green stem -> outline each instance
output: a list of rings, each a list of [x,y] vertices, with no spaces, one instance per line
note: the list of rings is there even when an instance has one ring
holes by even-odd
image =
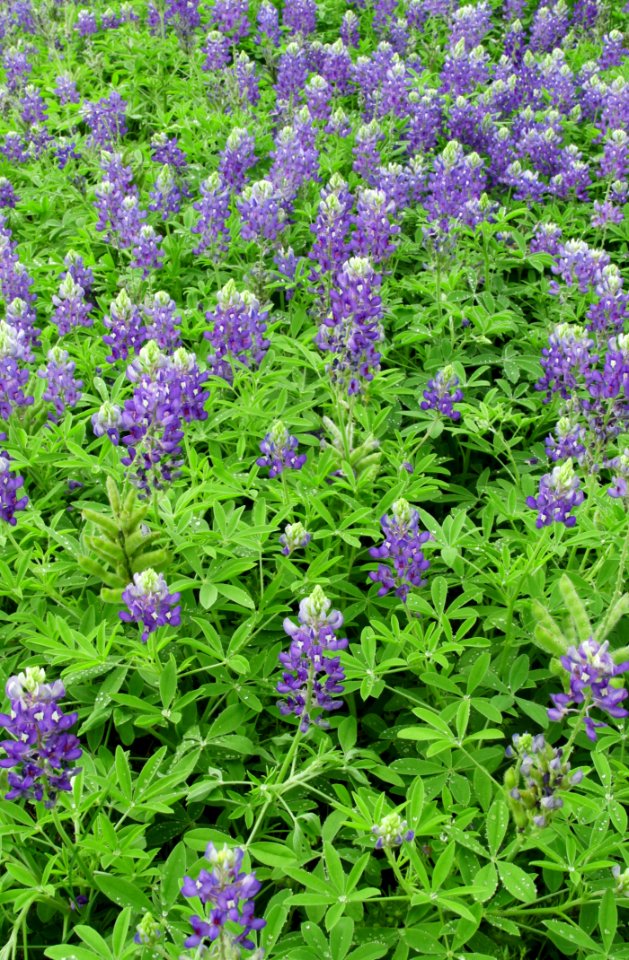
[[[387,860],[396,878],[401,889],[406,893],[409,898],[413,896],[414,890],[409,886],[405,877],[403,876],[396,859],[391,849],[386,847],[385,847],[384,851]]]
[[[66,848],[70,858],[70,864],[69,883],[72,888],[73,884],[73,875],[72,866],[78,866],[81,874],[84,881],[87,882],[91,875],[90,871],[83,860],[78,850],[77,844],[72,842],[55,809],[53,807],[51,814],[53,822]]]

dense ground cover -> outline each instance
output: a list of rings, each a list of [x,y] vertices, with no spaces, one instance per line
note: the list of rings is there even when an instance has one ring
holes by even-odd
[[[165,1],[82,8],[67,0],[6,0],[1,9],[0,223],[0,617],[2,626],[1,875],[2,960],[269,956],[294,960],[395,958],[628,958],[629,869],[625,698],[629,475],[629,360],[626,205],[629,173],[626,13],[621,3],[422,0]]]

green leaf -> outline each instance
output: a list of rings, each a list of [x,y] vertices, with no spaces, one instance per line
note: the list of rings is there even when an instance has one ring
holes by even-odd
[[[173,655],[171,654],[167,663],[163,668],[159,680],[160,696],[163,708],[168,708],[172,702],[176,693],[177,683],[177,665]]]
[[[240,606],[250,609],[255,609],[254,602],[248,593],[243,589],[230,584],[218,583],[215,587],[221,595]]]
[[[493,863],[489,862],[476,872],[473,878],[473,885],[476,891],[473,895],[475,899],[481,902],[484,902],[492,898],[497,888],[498,878],[496,868]]]
[[[51,958],[51,960],[101,960],[101,955],[93,952],[83,947],[74,945],[62,945],[50,947],[45,950],[45,956]]]
[[[119,914],[116,920],[112,936],[112,948],[115,960],[121,960],[126,947],[131,918],[131,908],[124,908]]]
[[[352,944],[354,927],[354,921],[349,917],[342,917],[337,922],[331,932],[330,937],[330,945],[332,957],[336,960],[343,960],[348,952]]]
[[[100,934],[91,927],[80,924],[74,927],[74,930],[84,943],[99,955],[104,958],[111,958],[112,954],[106,942]]]
[[[502,795],[498,794],[492,804],[487,814],[486,821],[486,833],[489,849],[492,855],[495,856],[500,848],[505,836],[509,822],[509,812],[508,807]]]
[[[455,842],[451,841],[438,858],[433,871],[431,888],[433,891],[438,890],[442,887],[449,875],[452,868],[456,846]]]
[[[497,865],[500,878],[504,886],[511,895],[522,902],[527,903],[532,902],[536,899],[537,893],[534,878],[519,867],[513,863],[499,862]]]
[[[184,842],[179,842],[171,851],[161,869],[161,897],[164,907],[168,908],[174,903],[179,895],[183,876],[186,868],[186,852]]]
[[[112,901],[122,907],[130,907],[143,912],[152,912],[154,908],[144,892],[140,887],[123,877],[96,872],[94,876],[94,880],[99,889]],[[68,960],[67,956],[64,960]]]
[[[576,925],[559,920],[545,920],[544,924],[552,934],[564,941],[571,946],[578,948],[597,951],[599,946],[596,943],[583,929]]]
[[[124,798],[129,804],[132,800],[132,780],[131,773],[127,756],[122,747],[118,746],[116,749],[115,760],[116,784]]]
[[[618,914],[616,900],[616,895],[613,889],[608,888],[605,892],[599,906],[598,919],[599,928],[605,950],[609,952],[615,937],[618,921]]]

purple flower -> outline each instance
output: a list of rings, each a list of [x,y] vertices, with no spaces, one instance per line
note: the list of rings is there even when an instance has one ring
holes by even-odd
[[[555,436],[549,435],[545,441],[546,453],[550,460],[555,462],[573,457],[580,464],[586,453],[586,432],[584,427],[578,424],[574,424],[568,417],[562,417],[555,428]]]
[[[282,554],[289,557],[295,550],[305,548],[311,539],[311,534],[306,531],[301,522],[289,524],[285,527],[285,532],[279,537],[279,541],[282,546]]]
[[[123,289],[111,304],[109,314],[105,316],[103,322],[108,331],[103,337],[103,341],[111,348],[111,352],[106,358],[107,362],[113,363],[120,359],[126,359],[131,351],[136,352],[148,337],[147,332],[142,326],[142,320],[139,309],[132,302],[126,290]]]
[[[428,381],[427,388],[423,393],[424,399],[420,405],[423,410],[433,409],[442,415],[455,421],[460,420],[461,413],[453,408],[453,404],[462,401],[464,397],[463,391],[459,386],[459,381],[452,366],[448,365],[437,373],[435,377]]]
[[[340,38],[347,47],[358,47],[360,40],[359,20],[355,13],[350,9],[344,13],[340,31]]]
[[[143,278],[147,278],[153,270],[161,268],[164,252],[161,246],[162,238],[151,225],[142,225],[133,247],[133,257],[130,266],[142,270]]]
[[[53,403],[56,412],[48,414],[51,420],[55,421],[62,416],[66,408],[73,408],[77,403],[81,396],[82,381],[74,378],[75,362],[69,359],[69,355],[67,351],[58,346],[48,351],[46,368],[38,371],[38,375],[48,381],[43,397],[45,401]]]
[[[78,11],[77,17],[77,21],[74,28],[79,34],[83,38],[96,34],[98,31],[98,26],[95,15],[86,9],[82,9]]]
[[[221,155],[219,163],[219,172],[222,182],[228,185],[235,191],[240,191],[246,182],[248,170],[257,162],[255,151],[255,138],[244,128],[234,128],[227,139],[226,145]]]
[[[179,593],[170,594],[163,575],[150,568],[134,575],[133,582],[129,584],[123,593],[122,598],[128,609],[119,613],[120,620],[130,623],[143,623],[142,643],[147,642],[149,635],[163,625],[180,626]]]
[[[182,462],[181,442],[183,438],[183,424],[195,420],[205,420],[207,416],[204,406],[209,394],[203,387],[207,376],[199,370],[195,355],[179,347],[171,357],[163,353],[155,341],[148,341],[141,349],[138,356],[127,369],[127,377],[136,385],[133,395],[125,401],[119,424],[122,444],[128,449],[122,460],[123,465],[134,468],[133,480],[146,494],[151,486],[158,488],[164,483],[170,483],[178,473]],[[103,429],[116,444],[118,424],[112,424],[113,433],[108,429]]]
[[[319,121],[328,121],[331,115],[332,106],[331,91],[330,86],[325,78],[315,73],[309,80],[304,89],[304,97],[309,111],[313,119]]]
[[[551,720],[560,721],[569,713],[578,713],[574,706],[585,704],[584,722],[587,736],[592,741],[596,740],[596,728],[606,724],[593,721],[589,715],[590,708],[596,707],[615,719],[629,716],[629,712],[619,705],[629,696],[629,691],[612,684],[613,679],[629,670],[629,661],[616,664],[608,651],[609,645],[607,640],[601,645],[591,636],[577,647],[571,646],[560,660],[561,664],[569,674],[569,692],[550,695],[554,706],[548,710],[548,715]]]
[[[145,339],[156,341],[161,350],[174,350],[181,346],[181,336],[177,327],[181,322],[181,318],[177,313],[177,307],[175,302],[166,291],[158,291],[157,293],[147,296],[142,306],[142,313],[147,323]]]
[[[262,309],[256,297],[248,291],[240,294],[233,280],[230,280],[217,295],[217,306],[215,310],[206,312],[206,320],[212,324],[212,329],[204,332],[204,337],[210,341],[214,352],[208,359],[210,371],[231,383],[233,379],[235,361],[247,367],[259,366],[269,347],[269,342],[265,337],[267,327],[268,311]]]
[[[305,733],[313,722],[322,727],[328,726],[318,711],[329,712],[342,708],[342,703],[332,698],[344,692],[343,682],[345,676],[339,657],[327,655],[346,648],[348,644],[347,638],[339,638],[336,634],[344,622],[340,611],[330,610],[331,602],[318,585],[310,596],[300,602],[297,625],[288,618],[283,622],[284,630],[291,639],[289,650],[278,655],[284,669],[282,680],[277,683],[277,692],[285,696],[277,705],[283,716],[294,714],[300,721],[300,729]]]
[[[181,173],[187,169],[187,160],[185,154],[178,145],[176,137],[169,138],[164,132],[155,135],[151,141],[151,148],[152,150],[151,159],[156,163],[169,166]]]
[[[313,262],[312,280],[316,280],[323,273],[336,272],[347,259],[348,249],[348,237],[351,224],[351,211],[353,204],[353,198],[346,182],[339,174],[335,173],[321,193],[321,198],[316,218],[310,229],[315,238],[308,256]]]
[[[577,284],[580,293],[586,293],[599,282],[602,276],[602,269],[610,263],[609,255],[605,251],[591,249],[585,241],[579,240],[568,240],[565,244],[561,244],[556,260],[551,269],[554,274],[561,276],[562,280],[569,286]]]
[[[298,440],[295,436],[290,435],[286,427],[281,421],[277,421],[259,445],[263,456],[256,460],[257,465],[264,468],[269,468],[269,479],[277,477],[286,469],[301,470],[307,459],[307,454],[297,454]]]
[[[192,38],[196,29],[200,26],[201,22],[199,11],[199,0],[166,0],[164,16],[164,22],[173,28],[181,44],[185,47],[189,47]]]
[[[370,183],[376,171],[382,164],[378,144],[385,138],[377,121],[374,120],[359,127],[356,133],[355,145],[353,150],[354,158],[353,170]]]
[[[10,472],[11,457],[3,450],[0,454],[0,518],[12,526],[16,525],[15,513],[25,509],[28,503],[28,496],[18,497],[17,492],[23,485],[23,478]]]
[[[414,831],[407,829],[407,821],[402,819],[398,813],[391,813],[384,816],[377,824],[372,827],[372,834],[377,837],[375,845],[375,849],[392,849],[400,846],[405,842],[409,842],[413,840],[415,835]]]
[[[91,419],[94,434],[98,437],[107,435],[113,444],[117,446],[119,442],[119,430],[122,418],[120,406],[113,404],[109,401],[105,401]]]
[[[160,212],[163,220],[167,220],[169,215],[178,213],[181,208],[183,197],[189,195],[187,188],[178,182],[175,172],[168,165],[164,165],[158,176],[150,193],[151,202],[148,210]]]
[[[230,213],[230,193],[226,185],[221,180],[219,174],[215,172],[208,177],[201,185],[202,198],[193,204],[194,209],[198,211],[200,215],[196,223],[192,228],[192,232],[200,237],[199,242],[193,251],[196,256],[208,250],[215,255],[227,251],[228,247],[229,233],[227,223]]]
[[[417,587],[424,585],[423,575],[430,565],[422,550],[423,544],[432,539],[431,533],[425,531],[419,532],[419,514],[405,499],[399,499],[393,503],[391,516],[385,515],[381,518],[381,525],[385,540],[379,547],[370,548],[370,555],[376,560],[389,560],[390,564],[380,564],[377,570],[369,573],[370,580],[380,584],[378,595],[383,596],[393,589],[398,597],[405,603],[412,586]]]
[[[574,472],[571,459],[567,459],[564,463],[553,468],[552,472],[543,476],[540,481],[538,496],[536,498],[531,496],[527,497],[526,502],[529,507],[538,511],[536,526],[540,528],[550,525],[555,522],[563,523],[567,527],[573,527],[576,523],[576,517],[570,515],[572,510],[583,502],[584,494],[580,487],[580,481]]]
[[[530,242],[530,250],[532,253],[539,252],[543,252],[554,255],[559,253],[562,236],[562,229],[552,222],[543,222],[536,225],[533,237]]]
[[[363,257],[370,257],[375,264],[387,259],[394,251],[397,245],[391,239],[400,233],[400,227],[390,221],[396,207],[382,190],[359,187],[357,193],[357,212],[351,219],[355,229],[350,240],[350,247],[352,254]]]
[[[85,101],[81,109],[81,114],[90,130],[90,136],[87,143],[91,146],[97,146],[109,149],[127,132],[126,115],[127,104],[115,90],[108,97],[104,97],[96,102]]]
[[[284,7],[282,19],[283,26],[289,29],[291,33],[306,36],[316,31],[316,21],[317,5],[316,0],[291,0]]]
[[[293,42],[288,44],[285,50],[280,56],[277,63],[277,77],[275,87],[277,98],[280,103],[290,103],[304,87],[309,71],[308,60],[305,49],[297,43]]]
[[[19,198],[18,197],[10,181],[5,177],[0,177],[0,208],[14,208]]]
[[[229,955],[241,952],[237,948],[254,949],[254,944],[248,935],[253,931],[258,931],[266,925],[266,920],[254,917],[255,904],[254,900],[261,887],[254,872],[248,874],[241,871],[244,854],[243,848],[216,848],[213,843],[208,843],[205,856],[211,865],[211,871],[201,870],[196,881],[186,875],[183,882],[182,895],[189,898],[199,898],[204,907],[208,908],[206,921],[196,915],[189,918],[193,933],[185,941],[185,948],[201,948],[205,954],[208,945],[206,940],[212,943],[220,936],[224,949],[229,943]],[[225,925],[229,923],[237,924],[241,929],[235,936]]]
[[[613,30],[603,36],[603,47],[599,61],[601,69],[606,70],[621,65],[623,61],[629,54],[629,50],[624,47],[624,38],[622,32],[617,30]]]
[[[277,187],[270,180],[259,180],[245,188],[236,204],[241,216],[241,235],[244,240],[275,241],[286,225],[286,215],[283,204],[283,199]]]
[[[316,144],[316,133],[308,107],[303,107],[298,111],[293,124],[282,128],[277,138],[277,145],[271,153],[273,162],[269,175],[269,179],[276,189],[283,203],[292,201],[296,196],[300,188],[306,183],[318,180],[319,154]]]
[[[381,275],[376,273],[370,260],[356,257],[345,262],[337,273],[335,285],[330,292],[331,312],[320,327],[314,341],[319,349],[333,355],[328,371],[334,381],[344,385],[351,396],[361,391],[363,383],[371,381],[380,364],[381,355],[375,346],[385,338],[381,327],[382,314],[382,303],[380,295]]]
[[[207,34],[205,43],[201,49],[205,55],[205,59],[202,65],[202,69],[207,72],[217,71],[225,69],[229,63],[230,59],[230,40],[224,34],[217,30],[212,30]]]
[[[85,291],[73,278],[69,271],[60,284],[58,295],[53,295],[52,300],[55,309],[51,319],[56,325],[60,336],[64,335],[77,326],[90,327],[93,323],[93,319],[89,316],[92,305],[85,300]]]
[[[44,669],[29,666],[24,672],[9,678],[5,691],[11,703],[10,714],[0,714],[0,726],[5,728],[13,739],[2,741],[0,746],[7,756],[0,761],[0,767],[12,770],[8,775],[9,792],[5,795],[8,800],[23,798],[39,801],[45,798],[47,807],[54,806],[59,791],[71,791],[71,779],[78,771],[70,766],[83,754],[77,736],[67,732],[77,721],[78,713],[64,714],[57,701],[66,694],[62,681],[46,684]]]
[[[248,19],[249,7],[248,0],[215,0],[211,13],[211,19],[221,33],[229,36],[231,43],[236,44],[249,34],[249,23]]]
[[[558,324],[550,335],[548,346],[542,349],[541,365],[545,373],[536,384],[536,390],[547,390],[544,402],[549,402],[553,395],[559,391],[562,398],[567,399],[579,384],[579,378],[588,378],[597,357],[591,353],[594,342],[585,331],[575,325],[565,324]]]
[[[64,280],[68,274],[84,291],[88,296],[94,282],[94,275],[91,267],[86,267],[81,256],[71,249],[64,258],[64,263],[67,270],[61,274],[61,279]]]
[[[272,48],[279,47],[280,42],[279,12],[275,5],[267,0],[263,0],[258,11],[257,20],[258,32],[256,38],[256,42],[264,47],[266,45]]]

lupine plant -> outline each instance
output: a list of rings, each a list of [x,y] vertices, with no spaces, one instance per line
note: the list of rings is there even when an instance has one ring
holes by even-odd
[[[628,751],[629,599],[629,232],[629,6],[622,0],[269,0],[6,0],[0,6],[0,722],[0,960],[561,960],[625,960],[629,955]]]

